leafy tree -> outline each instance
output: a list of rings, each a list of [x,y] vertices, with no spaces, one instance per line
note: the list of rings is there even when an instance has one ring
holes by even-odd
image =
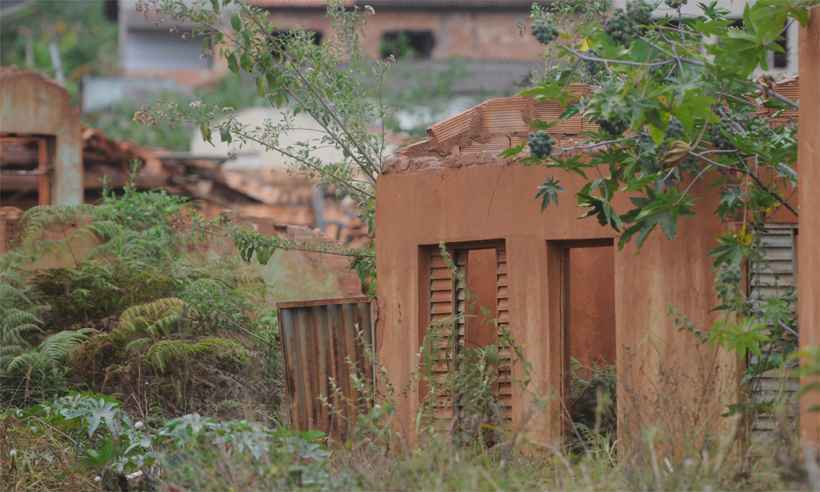
[[[104,0],[71,1],[47,0],[34,0],[16,7],[8,7],[9,12],[0,17],[0,65],[10,65],[38,70],[48,74],[52,77],[64,76],[67,89],[75,95],[78,90],[78,84],[83,75],[104,73],[113,69],[116,65],[117,22],[104,18]],[[58,76],[51,50],[52,43],[59,54],[62,74]]]
[[[761,0],[747,3],[739,23],[714,1],[699,3],[699,15],[683,17],[680,10],[686,1],[670,0],[663,2],[672,15],[652,15],[662,2],[631,1],[602,20],[589,15],[586,22],[576,22],[571,32],[558,32],[565,13],[537,7],[533,12],[533,34],[555,54],[542,81],[524,93],[540,100],[557,100],[568,106],[561,118],[581,115],[599,126],[582,146],[544,145],[543,128],[550,126],[538,121],[529,140],[530,154],[526,161],[583,175],[588,180],[575,197],[588,216],[620,232],[620,247],[634,239],[639,246],[658,228],[670,239],[676,236],[680,219],[694,215],[697,185],[717,186],[721,195],[720,206],[714,211],[722,220],[742,222],[739,230],[721,236],[713,253],[722,310],[729,314],[702,340],[760,356],[760,346],[770,341],[768,334],[784,333],[778,325],[773,333],[757,320],[784,316],[755,307],[741,289],[741,265],[758,254],[757,231],[775,209],[784,208],[798,215],[782,192],[796,185],[796,125],[771,125],[770,117],[798,108],[798,103],[779,93],[767,71],[770,53],[784,52],[779,42],[783,32],[796,22],[805,25],[816,0]],[[559,199],[561,185],[552,177],[536,191],[544,209]],[[568,90],[571,82],[591,82],[591,94],[574,101]],[[616,211],[614,201],[625,194],[633,208]],[[772,302],[772,307],[782,314],[784,303]],[[683,329],[693,328],[677,317]],[[592,151],[581,158],[577,150]],[[609,172],[591,174],[596,167]],[[507,155],[524,150],[522,145]]]
[[[160,20],[169,19],[193,22],[195,34],[203,37],[205,51],[225,58],[232,72],[250,77],[255,81],[258,95],[269,105],[280,109],[284,116],[278,120],[269,120],[259,127],[253,127],[236,120],[233,107],[219,107],[199,100],[187,105],[169,104],[150,112],[138,113],[137,118],[147,123],[189,121],[198,125],[206,142],[218,137],[221,141],[255,142],[296,162],[299,168],[334,185],[355,199],[366,210],[372,208],[373,188],[387,154],[383,128],[387,115],[386,105],[380,96],[388,63],[368,60],[359,48],[359,35],[364,16],[359,8],[347,9],[339,2],[329,2],[328,13],[334,28],[333,39],[321,45],[315,44],[313,33],[293,29],[285,35],[278,34],[273,19],[263,10],[235,0],[220,0],[193,4],[179,0],[146,0],[141,7],[150,15],[157,14]],[[320,125],[321,131],[313,138],[294,144],[280,142],[280,136],[295,130],[294,116],[305,112]],[[341,162],[322,160],[320,149],[335,148],[343,157]]]

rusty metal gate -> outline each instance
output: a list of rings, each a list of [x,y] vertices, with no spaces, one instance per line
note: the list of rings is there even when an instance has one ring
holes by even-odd
[[[291,425],[298,430],[321,430],[336,440],[343,440],[348,436],[358,412],[365,411],[373,400],[375,367],[372,361],[374,334],[374,320],[370,298],[363,296],[351,298],[278,303],[278,315],[284,359],[286,387]]]

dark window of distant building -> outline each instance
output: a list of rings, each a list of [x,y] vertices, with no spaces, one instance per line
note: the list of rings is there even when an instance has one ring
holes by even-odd
[[[286,48],[286,45],[289,39],[302,33],[308,35],[315,46],[321,45],[323,38],[323,32],[316,30],[292,31],[283,30],[281,31],[273,31],[270,35],[272,50],[275,54]]]
[[[773,51],[773,64],[774,68],[784,69],[788,67],[789,59],[789,38],[788,25],[785,27],[777,41],[777,44],[784,50],[781,52]]]
[[[388,31],[383,34],[380,46],[380,53],[382,58],[387,58],[391,56],[397,59],[409,58],[416,59],[427,59],[431,58],[433,49],[435,45],[435,38],[432,31],[427,30],[423,31],[405,30],[400,31]]]
[[[275,31],[271,33],[270,37],[274,42],[283,43],[290,37],[294,36],[301,32],[303,32],[312,38],[313,44],[320,45],[323,39],[323,32],[316,30],[294,31],[281,30],[283,31]]]
[[[782,52],[771,51],[771,68],[780,69],[784,69],[788,68],[789,62],[789,39],[788,24],[786,24],[780,36],[776,42],[783,50]],[[734,19],[730,25],[731,27],[739,29],[743,27],[743,19]]]
[[[106,19],[112,22],[118,22],[118,16],[119,4],[118,0],[105,0],[103,7],[103,12]]]

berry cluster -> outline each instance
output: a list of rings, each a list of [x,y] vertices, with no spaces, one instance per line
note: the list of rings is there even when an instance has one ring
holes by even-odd
[[[537,158],[547,158],[552,152],[554,140],[546,131],[540,130],[529,134],[528,144],[531,155]]]
[[[672,139],[682,139],[684,135],[684,131],[683,127],[681,123],[678,119],[673,117],[670,121],[668,126],[666,130],[666,137]]]
[[[615,137],[621,136],[629,127],[629,123],[624,118],[618,117],[613,117],[609,119],[600,119],[596,120],[596,124],[601,128],[601,130],[610,136]]]
[[[549,44],[557,38],[559,34],[558,30],[555,26],[553,21],[548,17],[538,17],[533,20],[531,28],[532,35],[541,43],[545,45]]]
[[[626,10],[618,9],[612,17],[606,22],[605,31],[614,41],[622,45],[627,46],[633,40],[642,34],[646,25],[652,21],[651,16],[654,6],[645,2],[644,0],[633,0],[626,5]]]
[[[688,3],[688,0],[665,0],[664,3],[670,8],[676,10],[680,8],[687,3]]]
[[[724,128],[723,125],[710,125],[708,129],[708,133],[707,137],[715,148],[720,149],[730,149],[734,148],[733,144],[730,139],[725,136],[724,132],[728,133],[728,129]]]

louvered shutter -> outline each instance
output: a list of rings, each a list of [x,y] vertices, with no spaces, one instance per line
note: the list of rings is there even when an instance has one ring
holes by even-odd
[[[497,268],[496,285],[496,320],[499,332],[503,330],[509,331],[509,303],[506,253],[504,247],[498,247],[496,253]],[[502,363],[499,369],[499,379],[496,397],[502,411],[502,416],[506,422],[510,422],[512,415],[512,359],[511,348],[501,346]]]
[[[752,262],[749,266],[749,298],[757,307],[768,298],[780,297],[796,286],[796,268],[795,253],[796,227],[789,225],[766,225],[761,235],[761,259]],[[780,371],[774,370],[756,376],[752,383],[752,400],[759,403],[779,399],[789,402],[786,414],[791,419],[797,419],[799,380],[796,376],[790,375],[785,377]],[[775,415],[759,413],[752,424],[752,438],[757,441],[764,441],[772,438],[776,427]]]
[[[467,269],[469,250],[454,250],[451,256],[457,270],[455,277],[439,249],[431,250],[429,278],[430,324],[436,327],[439,339],[434,342],[434,361],[432,378],[438,394],[433,395],[437,427],[445,429],[456,415],[457,407],[448,391],[444,387],[448,371],[455,370],[455,363],[458,351],[464,347],[466,334],[465,315],[467,308]],[[497,247],[496,252],[496,319],[498,331],[509,330],[509,303],[506,255],[503,247]],[[506,422],[511,421],[512,409],[512,360],[510,347],[501,347],[502,363],[499,368],[499,379],[496,391],[496,397],[501,407],[502,417]]]
[[[436,427],[446,428],[454,416],[454,408],[451,396],[445,388],[445,382],[448,372],[453,368],[454,356],[449,338],[452,333],[454,318],[455,293],[453,272],[439,249],[431,249],[429,278],[430,324],[435,327],[439,338],[433,342],[433,364],[431,377],[437,394],[431,396],[434,402],[434,418]]]

